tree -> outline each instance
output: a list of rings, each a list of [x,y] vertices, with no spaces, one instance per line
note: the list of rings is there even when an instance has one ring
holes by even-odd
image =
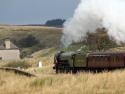
[[[65,21],[65,19],[52,19],[54,20],[49,20],[44,24],[47,26],[62,27],[63,27],[63,25]]]
[[[19,40],[19,43],[20,47],[24,47],[23,48],[27,47],[31,47],[39,43],[39,42],[33,35],[29,35],[23,38],[24,39]]]

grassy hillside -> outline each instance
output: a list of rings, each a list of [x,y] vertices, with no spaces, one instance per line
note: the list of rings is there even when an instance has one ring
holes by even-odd
[[[62,29],[60,28],[49,27],[39,26],[0,26],[0,41],[2,41],[7,38],[10,38],[17,46],[21,48],[21,50],[24,55],[26,54],[30,54],[36,51],[47,48],[54,47],[59,47],[60,43],[60,39],[62,34]],[[29,43],[28,45],[28,41],[33,38],[28,38],[30,39],[26,41],[27,38],[28,37],[30,36],[33,37],[36,41],[37,39],[37,42],[30,46]],[[31,43],[33,42],[32,40]],[[26,42],[27,42],[26,44],[25,42]]]
[[[60,28],[51,27],[37,26],[6,26],[2,25],[4,26],[0,26],[0,42],[6,38],[10,38],[17,46],[21,48],[21,52],[23,57],[27,56],[25,55],[30,55],[35,52],[43,49],[50,48],[55,47],[53,48],[58,48],[60,45],[61,44],[60,41],[62,34],[62,29]],[[88,33],[86,39],[82,39],[84,40],[78,43],[74,43],[70,46],[67,48],[62,49],[68,51],[74,50],[72,51],[77,50],[84,46],[90,51],[105,50],[107,50],[111,48],[120,47],[116,43],[107,36],[106,31],[103,27],[102,29],[97,29],[97,32],[93,33]]]

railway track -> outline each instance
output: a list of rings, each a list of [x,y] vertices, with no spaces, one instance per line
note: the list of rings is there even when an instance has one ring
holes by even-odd
[[[36,77],[36,75],[22,70],[20,69],[7,67],[0,67],[0,70],[11,71],[17,74],[22,75],[29,77]]]

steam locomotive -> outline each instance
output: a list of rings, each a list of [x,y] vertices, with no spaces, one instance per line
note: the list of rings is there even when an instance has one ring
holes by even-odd
[[[56,73],[65,72],[72,72],[74,73],[78,71],[87,70],[106,70],[104,69],[108,70],[120,68],[124,68],[125,66],[125,52],[93,52],[85,54],[85,53],[77,51],[78,52],[66,52],[63,51],[59,52],[55,55],[54,60],[54,67],[53,67],[56,71]]]

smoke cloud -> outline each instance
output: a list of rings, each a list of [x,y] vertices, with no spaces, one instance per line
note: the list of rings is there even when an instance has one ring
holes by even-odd
[[[107,32],[109,36],[115,40],[116,40],[117,43],[124,42],[125,42],[125,0],[81,0],[81,1],[74,13],[73,17],[64,24],[64,28],[63,35],[61,40],[64,46],[67,46],[73,43],[74,42],[78,42],[82,40],[82,39],[86,37],[87,32],[95,32],[97,28],[101,28],[103,27],[107,29]]]

